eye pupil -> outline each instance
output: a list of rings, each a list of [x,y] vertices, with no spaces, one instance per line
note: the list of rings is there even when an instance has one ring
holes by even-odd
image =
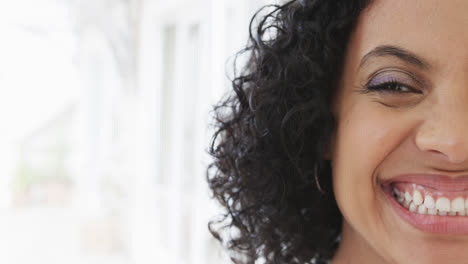
[[[396,82],[392,81],[393,82],[389,83],[389,87],[391,90],[400,91],[408,91],[408,89],[404,86]]]

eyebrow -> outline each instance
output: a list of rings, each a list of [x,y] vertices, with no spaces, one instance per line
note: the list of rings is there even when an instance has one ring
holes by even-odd
[[[425,60],[417,55],[409,51],[397,46],[387,45],[382,45],[375,48],[362,57],[359,68],[361,67],[368,61],[372,58],[377,57],[393,56],[405,62],[426,70],[431,68],[430,64]]]

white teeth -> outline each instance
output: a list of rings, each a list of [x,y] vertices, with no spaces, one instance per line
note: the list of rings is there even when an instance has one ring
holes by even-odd
[[[424,201],[424,205],[429,209],[435,208],[435,203],[433,197],[429,195],[426,195]]]
[[[418,213],[421,214],[426,214],[427,210],[427,208],[422,204],[423,205],[419,205],[418,208]]]
[[[439,211],[439,215],[441,211],[446,212],[450,211],[450,208],[451,204],[449,199],[444,197],[441,197],[437,199],[436,203],[436,207]]]
[[[451,206],[451,212],[458,212],[465,211],[465,207],[464,203],[465,203],[464,199],[462,197],[458,197],[453,200],[452,199]]]
[[[403,201],[403,206],[406,208],[408,208],[411,202],[410,202],[406,200]]]
[[[436,215],[447,216],[445,215],[456,216],[463,216],[468,215],[468,198],[464,199],[463,197],[457,197],[452,201],[445,197],[440,197],[435,201],[431,195],[425,195],[424,197],[420,190],[413,190],[412,196],[409,191],[403,191],[393,188],[392,190],[395,198],[400,204],[406,208],[411,212],[421,214]]]
[[[409,192],[405,192],[405,201],[409,202],[408,203],[412,201],[412,196]]]
[[[416,205],[421,205],[423,201],[423,198],[421,194],[418,190],[415,190],[413,193],[413,200]]]

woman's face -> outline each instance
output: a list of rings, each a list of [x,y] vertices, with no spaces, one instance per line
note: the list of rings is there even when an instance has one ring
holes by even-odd
[[[351,263],[468,263],[468,217],[464,202],[468,206],[468,0],[376,0],[362,14],[348,46],[342,76],[333,107],[337,122],[332,151],[332,160],[334,187],[337,203],[344,217],[342,241],[335,262],[346,258]]]

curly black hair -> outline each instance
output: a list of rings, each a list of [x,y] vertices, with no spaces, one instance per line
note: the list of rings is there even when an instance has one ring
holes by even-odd
[[[248,54],[248,59],[240,72],[232,81],[233,91],[215,107],[215,131],[209,151],[214,160],[207,172],[207,181],[214,197],[227,211],[222,218],[209,223],[210,232],[227,247],[234,263],[254,263],[259,260],[268,263],[325,263],[332,258],[338,247],[341,232],[342,216],[334,199],[330,161],[325,158],[335,125],[330,106],[342,69],[346,46],[360,14],[370,3],[366,0],[294,0],[284,4],[265,7],[255,14],[251,21],[249,44],[240,54]]]

